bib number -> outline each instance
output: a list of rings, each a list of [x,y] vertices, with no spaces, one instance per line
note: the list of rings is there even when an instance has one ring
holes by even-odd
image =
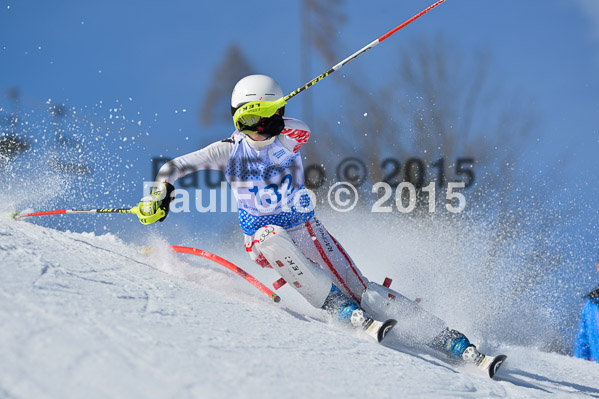
[[[247,191],[255,195],[257,205],[262,207],[279,203],[283,198],[283,196],[287,197],[292,194],[295,190],[292,186],[292,176],[288,174],[284,176],[279,185],[275,184],[270,184],[261,189],[255,185]]]

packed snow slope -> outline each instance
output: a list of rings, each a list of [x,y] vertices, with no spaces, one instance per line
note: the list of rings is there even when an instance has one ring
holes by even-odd
[[[536,398],[551,397],[599,397],[599,364],[525,347],[486,343],[487,349],[507,354],[510,358],[495,380],[475,376],[421,350],[397,345],[395,349],[379,345],[328,321],[323,313],[313,310],[287,287],[281,290],[282,302],[277,305],[245,281],[227,270],[204,259],[171,253],[160,239],[154,239],[151,253],[109,235],[63,232],[12,219],[4,213],[0,218],[0,398],[7,398],[307,398],[352,398],[385,397],[405,398],[480,397]]]

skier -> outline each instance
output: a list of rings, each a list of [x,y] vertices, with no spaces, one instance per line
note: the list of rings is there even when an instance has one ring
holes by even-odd
[[[361,272],[338,241],[331,235],[315,215],[311,200],[304,187],[304,177],[300,149],[309,139],[311,132],[306,124],[296,119],[284,118],[285,107],[263,112],[283,97],[282,89],[272,78],[262,75],[250,75],[240,80],[234,87],[231,98],[231,110],[236,128],[232,136],[196,151],[169,161],[159,169],[151,196],[144,197],[139,205],[141,223],[147,224],[165,220],[174,189],[173,183],[184,175],[200,170],[210,169],[223,171],[238,201],[239,221],[245,236],[245,248],[251,258],[263,267],[271,267],[315,308],[322,308],[347,325],[367,330],[375,323],[380,328],[382,321],[394,319],[399,320],[398,328],[407,332],[406,338],[416,343],[424,343],[454,359],[474,364],[492,376],[505,357],[493,358],[480,353],[464,334],[448,328],[443,321],[422,309],[419,305],[391,289],[369,281]]]
[[[599,363],[599,287],[588,294],[584,306],[582,308],[577,337],[575,342],[574,353],[575,357],[584,359],[594,361]],[[599,273],[599,259],[595,267]]]

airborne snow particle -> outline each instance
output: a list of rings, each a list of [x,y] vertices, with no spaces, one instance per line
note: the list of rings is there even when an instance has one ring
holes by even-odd
[[[365,117],[369,114],[366,112],[362,115]]]

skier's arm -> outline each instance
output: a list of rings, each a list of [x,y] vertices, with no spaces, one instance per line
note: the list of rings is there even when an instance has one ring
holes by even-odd
[[[285,118],[285,127],[280,135],[280,140],[285,147],[291,151],[296,152],[306,143],[308,142],[311,133],[309,128],[304,122],[294,119],[289,119]]]
[[[160,169],[155,180],[157,183],[162,182],[168,182],[172,184],[178,179],[188,174],[201,170],[219,170],[223,171],[225,168],[232,150],[234,143],[232,139],[226,139],[212,144],[202,149],[176,158],[164,164]]]
[[[158,221],[162,222],[168,214],[169,204],[174,195],[174,188],[172,184],[179,178],[196,171],[209,169],[216,170],[224,170],[227,163],[234,144],[233,139],[228,139],[214,143],[200,150],[194,152],[174,159],[168,162],[160,168],[155,180],[154,186],[150,195],[142,199],[136,209],[136,213],[142,224],[150,224]]]

